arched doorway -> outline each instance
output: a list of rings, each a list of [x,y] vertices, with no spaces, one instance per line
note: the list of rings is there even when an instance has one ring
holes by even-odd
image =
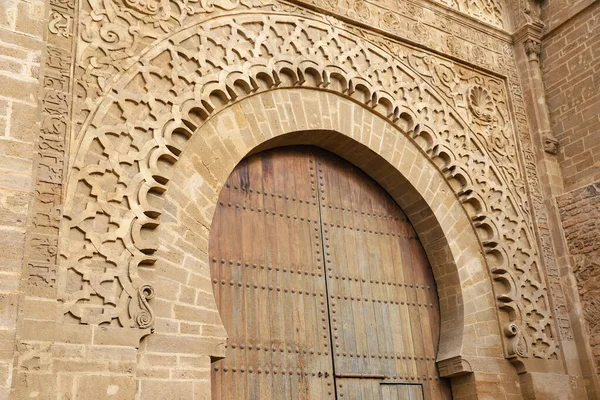
[[[435,364],[439,332],[439,308],[435,284],[426,255],[410,223],[400,208],[381,187],[357,168],[336,156],[314,147],[294,146],[264,151],[244,159],[231,174],[220,194],[211,229],[209,253],[214,292],[221,317],[229,336],[225,359],[212,363],[212,399],[451,399],[449,383],[440,378]]]

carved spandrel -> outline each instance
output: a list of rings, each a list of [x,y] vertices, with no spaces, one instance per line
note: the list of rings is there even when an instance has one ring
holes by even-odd
[[[182,6],[164,7],[164,0],[153,0],[155,12],[146,13],[134,10],[126,4],[114,1],[101,2],[96,0],[87,0],[81,18],[81,31],[79,45],[76,92],[78,97],[75,128],[77,132],[85,118],[94,107],[97,98],[111,86],[113,77],[131,66],[136,58],[149,44],[148,38],[160,39],[169,35],[186,25],[233,10],[263,10],[267,12],[272,10],[299,11],[292,7],[274,0],[235,1],[225,0],[196,3],[192,6],[186,2]],[[394,7],[388,8],[379,2],[360,1],[348,5],[345,1],[330,0],[318,2],[318,6],[327,8],[331,13],[348,12],[361,21],[401,37],[441,52],[448,52],[445,43],[452,36],[457,42],[453,55],[496,71],[503,41],[511,41],[509,35],[502,39],[461,23],[447,16],[446,10],[432,11],[421,2],[395,2]],[[326,16],[303,9],[302,14],[322,18]],[[478,0],[476,8],[485,3],[490,3],[496,0]],[[111,37],[101,36],[101,32],[111,32]],[[117,15],[120,17],[108,19],[107,15]],[[307,1],[293,1],[300,4],[307,4]],[[185,14],[180,10],[188,10]],[[131,26],[137,27],[132,31]]]

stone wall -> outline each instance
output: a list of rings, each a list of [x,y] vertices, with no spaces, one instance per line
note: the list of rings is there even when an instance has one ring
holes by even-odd
[[[576,1],[564,0],[545,3],[543,13],[546,30],[542,45],[542,68],[548,108],[553,133],[559,142],[558,158],[563,179],[564,192],[557,199],[570,258],[574,271],[593,356],[596,362],[597,373],[600,362],[600,269],[600,159],[600,93],[597,88],[600,82],[600,1]]]
[[[558,198],[558,204],[560,209],[562,221],[577,282],[578,290],[582,302],[584,315],[590,337],[590,343],[597,368],[597,373],[600,373],[600,239],[600,183],[595,183],[570,192]]]
[[[541,7],[542,14],[541,16],[545,24],[548,31],[552,30],[569,20],[590,5],[594,3],[595,0],[555,0],[551,1],[544,1]]]
[[[596,1],[578,14],[547,34],[542,43],[542,58],[543,78],[547,93],[547,101],[553,132],[559,142],[559,160],[563,175],[565,190],[571,190],[600,180],[600,93],[597,88],[600,84],[600,2]],[[554,11],[560,14],[559,10]]]
[[[45,2],[41,0],[3,0],[0,5],[0,242],[2,246],[0,253],[0,398],[7,398],[11,383],[19,290],[25,243],[28,210],[33,191],[33,160],[34,144],[39,128],[37,102],[40,62],[44,46],[43,35]]]

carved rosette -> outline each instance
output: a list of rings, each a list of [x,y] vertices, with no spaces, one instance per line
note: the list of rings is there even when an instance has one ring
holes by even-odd
[[[395,124],[401,115],[407,115],[420,129],[405,133],[420,138],[424,152],[438,163],[446,178],[456,184],[456,194],[473,220],[492,273],[505,287],[498,295],[499,305],[516,329],[504,330],[509,356],[552,358],[556,352],[545,288],[539,269],[539,259],[526,203],[521,197],[522,178],[519,169],[498,160],[481,132],[475,132],[455,98],[457,93],[468,91],[465,107],[484,125],[494,118],[489,99],[490,89],[475,88],[472,82],[463,82],[451,73],[457,67],[448,61],[435,66],[430,76],[421,75],[405,61],[413,50],[399,46],[395,55],[327,23],[304,17],[264,14],[211,19],[201,26],[191,26],[171,36],[138,59],[108,94],[86,125],[73,164],[63,222],[66,273],[63,277],[62,296],[66,299],[64,312],[74,315],[93,315],[96,319],[117,320],[125,327],[145,327],[153,318],[147,303],[154,292],[143,290],[157,246],[157,239],[153,231],[160,222],[161,207],[156,202],[168,188],[168,166],[177,161],[187,138],[213,114],[226,105],[263,90],[301,86],[338,91],[340,96],[350,97]],[[437,85],[448,87],[448,95],[441,95]],[[314,46],[306,46],[302,38],[310,38]]]
[[[357,17],[363,20],[368,20],[371,16],[369,5],[365,1],[361,0],[354,0],[351,9],[348,14],[353,17]]]

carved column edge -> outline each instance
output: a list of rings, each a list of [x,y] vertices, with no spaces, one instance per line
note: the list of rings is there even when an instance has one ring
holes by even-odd
[[[520,373],[531,372],[549,372],[569,376],[572,386],[573,393],[577,392],[577,398],[594,398],[589,394],[585,395],[586,390],[580,381],[584,362],[579,352],[579,358],[575,359],[567,355],[580,341],[581,322],[576,314],[570,297],[566,295],[570,287],[569,282],[570,261],[564,257],[566,245],[554,199],[555,194],[551,183],[548,169],[557,163],[558,142],[552,133],[548,110],[545,101],[545,92],[540,64],[542,49],[543,23],[529,22],[514,33],[514,49],[516,61],[519,66],[518,77],[523,88],[523,95],[526,100],[527,122],[530,128],[529,139],[532,148],[524,151],[526,168],[538,176],[537,183],[533,181],[529,182],[529,188],[534,218],[534,224],[543,258],[543,265],[554,317],[554,323],[559,341],[562,356],[554,364],[562,367],[556,371],[549,363],[544,369],[536,363],[515,364]],[[521,146],[528,147],[523,141],[521,137]]]
[[[540,57],[542,50],[542,32],[544,25],[540,23],[528,23],[514,34],[514,41],[517,46],[521,42],[529,63],[529,75],[533,85],[531,89],[534,93],[535,98],[545,98],[545,93],[542,78],[542,73],[540,63]],[[549,114],[544,100],[544,103],[534,102],[532,106],[536,109],[538,130],[541,134],[544,151],[549,154],[556,156],[558,152],[558,141],[554,136],[550,128]]]

